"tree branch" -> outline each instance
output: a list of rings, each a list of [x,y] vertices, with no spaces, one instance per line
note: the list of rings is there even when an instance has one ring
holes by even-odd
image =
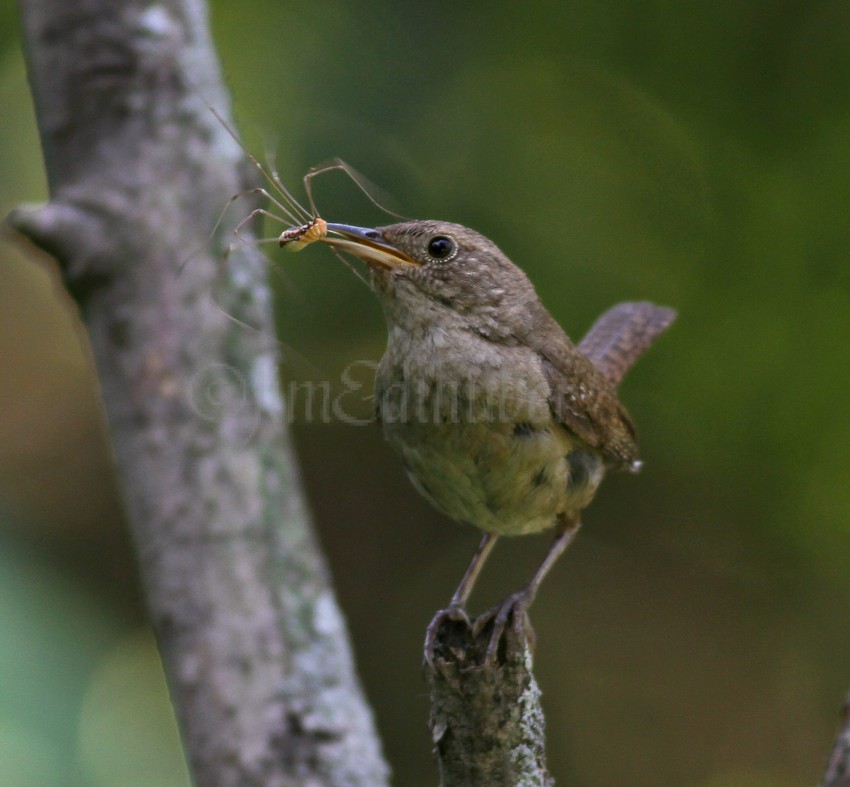
[[[842,717],[842,724],[836,739],[828,761],[827,767],[821,787],[850,787],[850,695],[848,695],[843,706]]]
[[[527,616],[523,613],[520,620],[513,612],[502,636],[495,659],[488,663],[486,655],[492,632],[492,615],[485,613],[491,622],[479,630],[475,624],[444,618],[437,634],[432,666],[425,671],[430,685],[431,705],[430,726],[436,749],[442,787],[462,787],[473,784],[500,786],[548,787],[554,783],[546,768],[544,718],[540,702],[540,691],[532,673],[532,635]]]
[[[205,8],[201,0],[77,0],[28,0],[21,3],[29,70],[52,197],[46,206],[16,211],[9,220],[19,231],[56,257],[85,319],[153,623],[195,782],[202,785],[383,784],[388,778],[371,716],[358,685],[344,623],[314,538],[284,424],[264,259],[248,246],[240,246],[227,258],[222,287],[220,248],[226,227],[210,242],[211,229],[226,199],[244,187],[242,153],[206,107],[205,100],[227,116],[228,103],[208,34]]]

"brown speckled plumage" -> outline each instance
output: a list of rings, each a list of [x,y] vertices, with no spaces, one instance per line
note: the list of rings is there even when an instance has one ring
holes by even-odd
[[[324,242],[362,257],[371,267],[375,291],[384,309],[388,330],[387,348],[377,370],[375,390],[378,415],[388,441],[403,458],[405,468],[419,491],[446,514],[497,535],[520,535],[558,525],[560,537],[522,599],[529,602],[538,583],[577,528],[579,511],[591,501],[607,468],[636,468],[638,454],[634,426],[615,389],[632,363],[673,320],[674,311],[648,303],[621,303],[602,315],[577,349],[545,308],[524,272],[511,262],[493,242],[465,226],[439,221],[416,221],[369,229],[330,224]],[[490,546],[483,545],[452,602],[453,609],[462,606]]]

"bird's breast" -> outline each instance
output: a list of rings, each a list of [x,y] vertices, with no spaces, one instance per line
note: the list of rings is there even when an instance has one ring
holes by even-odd
[[[498,534],[524,534],[552,527],[558,514],[577,510],[589,502],[603,475],[602,459],[554,421],[549,406],[549,387],[536,355],[523,346],[494,348],[489,342],[434,331],[423,342],[391,341],[376,376],[376,407],[387,439],[401,456],[411,480],[423,495],[449,516]]]

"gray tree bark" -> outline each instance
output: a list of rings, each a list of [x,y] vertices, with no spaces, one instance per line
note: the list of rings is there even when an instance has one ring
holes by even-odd
[[[155,632],[195,783],[202,785],[381,785],[389,779],[372,719],[356,677],[346,629],[313,535],[289,444],[277,379],[275,346],[264,258],[248,246],[237,246],[223,263],[220,251],[231,223],[210,234],[226,199],[246,186],[244,155],[207,108],[206,101],[227,117],[229,105],[211,43],[203,0],[21,0],[25,45],[51,194],[48,205],[14,211],[10,224],[57,259],[86,325]]]

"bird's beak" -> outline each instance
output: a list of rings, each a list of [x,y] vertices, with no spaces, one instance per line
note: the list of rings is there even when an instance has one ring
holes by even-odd
[[[348,252],[358,257],[371,266],[375,266],[388,269],[410,266],[420,266],[418,262],[406,253],[384,239],[382,234],[379,230],[342,224],[327,223],[328,234],[320,240],[325,243],[339,250]]]

